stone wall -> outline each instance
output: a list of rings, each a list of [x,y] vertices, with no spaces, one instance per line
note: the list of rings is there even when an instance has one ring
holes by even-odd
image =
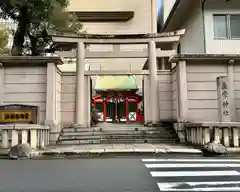
[[[188,120],[193,121],[218,121],[218,108],[217,93],[217,89],[216,78],[220,76],[227,76],[227,65],[221,64],[203,64],[205,63],[197,64],[193,64],[187,63],[187,84],[188,106]]]
[[[159,108],[159,112],[160,110],[159,116],[160,114],[159,120],[167,120],[172,119],[172,76],[170,71],[159,71],[158,74],[158,79],[159,103],[158,102]]]
[[[75,73],[62,73],[61,82],[61,123],[65,124],[74,123],[75,121],[75,105],[76,97],[75,99],[76,89],[76,81],[75,83],[76,78]],[[83,111],[83,112],[85,116],[85,124],[88,124],[88,121],[90,117],[89,111],[88,111],[90,107],[90,81],[88,76],[85,76],[85,111]]]
[[[159,107],[159,121],[164,120],[172,120],[173,118],[172,107],[173,109],[172,92],[172,72],[170,71],[158,71],[158,97],[159,99],[157,104]],[[150,107],[150,103],[151,99],[150,94],[151,94],[150,89],[149,75],[145,75],[143,79],[144,79],[144,109],[145,121],[147,122],[151,121],[152,111]]]
[[[237,121],[240,121],[240,65],[235,65],[234,68],[234,72],[233,76],[234,80],[234,93],[235,101],[236,111],[236,115],[235,117]]]
[[[56,76],[56,112],[57,110],[56,116],[56,120],[57,122],[61,122],[61,73],[58,69],[57,71]]]
[[[2,104],[18,104],[35,105],[39,106],[40,113],[39,120],[40,125],[45,123],[46,111],[46,68],[45,66],[39,67],[41,66],[28,66],[30,67],[23,66],[20,67],[4,67],[4,84],[3,88],[4,96],[3,94]]]
[[[178,118],[178,114],[177,109],[178,111],[178,97],[177,82],[177,75],[176,68],[173,68],[172,71],[172,77],[171,75],[172,79],[171,78],[172,82],[171,80],[172,96],[172,119],[176,120]]]

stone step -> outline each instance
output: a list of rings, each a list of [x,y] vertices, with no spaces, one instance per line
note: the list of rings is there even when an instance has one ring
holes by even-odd
[[[100,123],[95,126],[95,127],[112,128],[126,127],[130,128],[139,127],[145,127],[144,125],[138,124],[113,124],[109,123],[103,124],[105,123]],[[70,125],[66,126],[66,125],[62,127],[65,128],[80,128],[85,129],[83,128],[88,128],[88,127],[72,126],[68,126]]]
[[[176,138],[175,135],[167,134],[169,135],[138,135],[134,134],[130,135],[125,135],[125,134],[123,135],[101,135],[83,136],[75,136],[77,135],[69,136],[63,135],[59,137],[59,140],[84,140],[101,139],[150,139],[154,138],[159,139],[172,139]]]
[[[120,124],[100,123],[97,127],[87,128],[81,128],[63,127],[61,133],[57,143],[65,145],[86,144],[131,144],[152,143],[177,143],[178,141],[177,136],[174,130],[171,125],[162,125],[158,127],[144,127],[143,125],[135,124]]]
[[[137,144],[148,143],[152,144],[163,143],[175,143],[179,142],[177,140],[169,139],[135,139],[123,139],[119,140],[111,139],[104,139],[100,140],[65,140],[59,141],[59,144],[71,145],[86,144]]]
[[[171,132],[163,130],[156,130],[148,131],[150,130],[144,131],[136,131],[130,130],[132,131],[113,130],[104,130],[106,131],[84,132],[61,132],[61,135],[76,136],[80,136],[103,135],[124,135],[122,134],[129,135],[133,135],[131,134],[140,135],[159,135],[172,134],[176,134],[173,132]]]
[[[101,131],[142,131],[155,130],[159,130],[159,129],[161,130],[168,129],[168,127],[164,128],[166,127],[158,127],[160,128],[154,127],[126,127],[110,128],[108,127],[104,128],[98,127],[94,127],[92,128],[62,128],[62,131],[65,132],[84,132]]]

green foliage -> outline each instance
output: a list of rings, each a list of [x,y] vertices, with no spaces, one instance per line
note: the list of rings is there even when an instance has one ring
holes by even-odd
[[[25,54],[30,52],[32,56],[33,55],[39,55],[45,51],[46,47],[50,47],[52,43],[52,39],[48,36],[47,31],[49,29],[65,32],[72,32],[79,33],[82,28],[81,22],[80,24],[76,16],[67,12],[66,9],[68,5],[68,0],[0,0],[0,18],[10,18],[17,23],[17,29],[14,35],[14,40],[11,53],[14,55],[20,55]]]
[[[6,28],[0,27],[0,55],[1,55],[7,52],[7,48],[6,47],[8,43],[9,35],[8,30],[4,29]]]

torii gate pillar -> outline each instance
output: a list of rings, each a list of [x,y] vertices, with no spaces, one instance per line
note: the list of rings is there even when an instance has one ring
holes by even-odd
[[[81,125],[79,126],[84,126],[84,115],[85,111],[84,106],[84,97],[85,93],[84,88],[84,72],[85,54],[85,47],[84,42],[78,42],[77,45],[77,53],[76,72],[76,114],[75,120],[76,118],[76,124]]]
[[[157,70],[157,66],[156,47],[156,42],[152,40],[148,43],[149,56],[148,60],[149,64],[149,68],[150,84],[150,103],[152,120],[152,124],[157,124],[159,120],[160,116],[159,118],[158,97],[158,81]]]

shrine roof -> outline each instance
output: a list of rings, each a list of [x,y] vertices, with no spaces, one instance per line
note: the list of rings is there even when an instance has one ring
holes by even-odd
[[[93,89],[98,91],[117,90],[138,90],[136,79],[134,76],[99,76],[101,77],[97,77],[95,86]]]

